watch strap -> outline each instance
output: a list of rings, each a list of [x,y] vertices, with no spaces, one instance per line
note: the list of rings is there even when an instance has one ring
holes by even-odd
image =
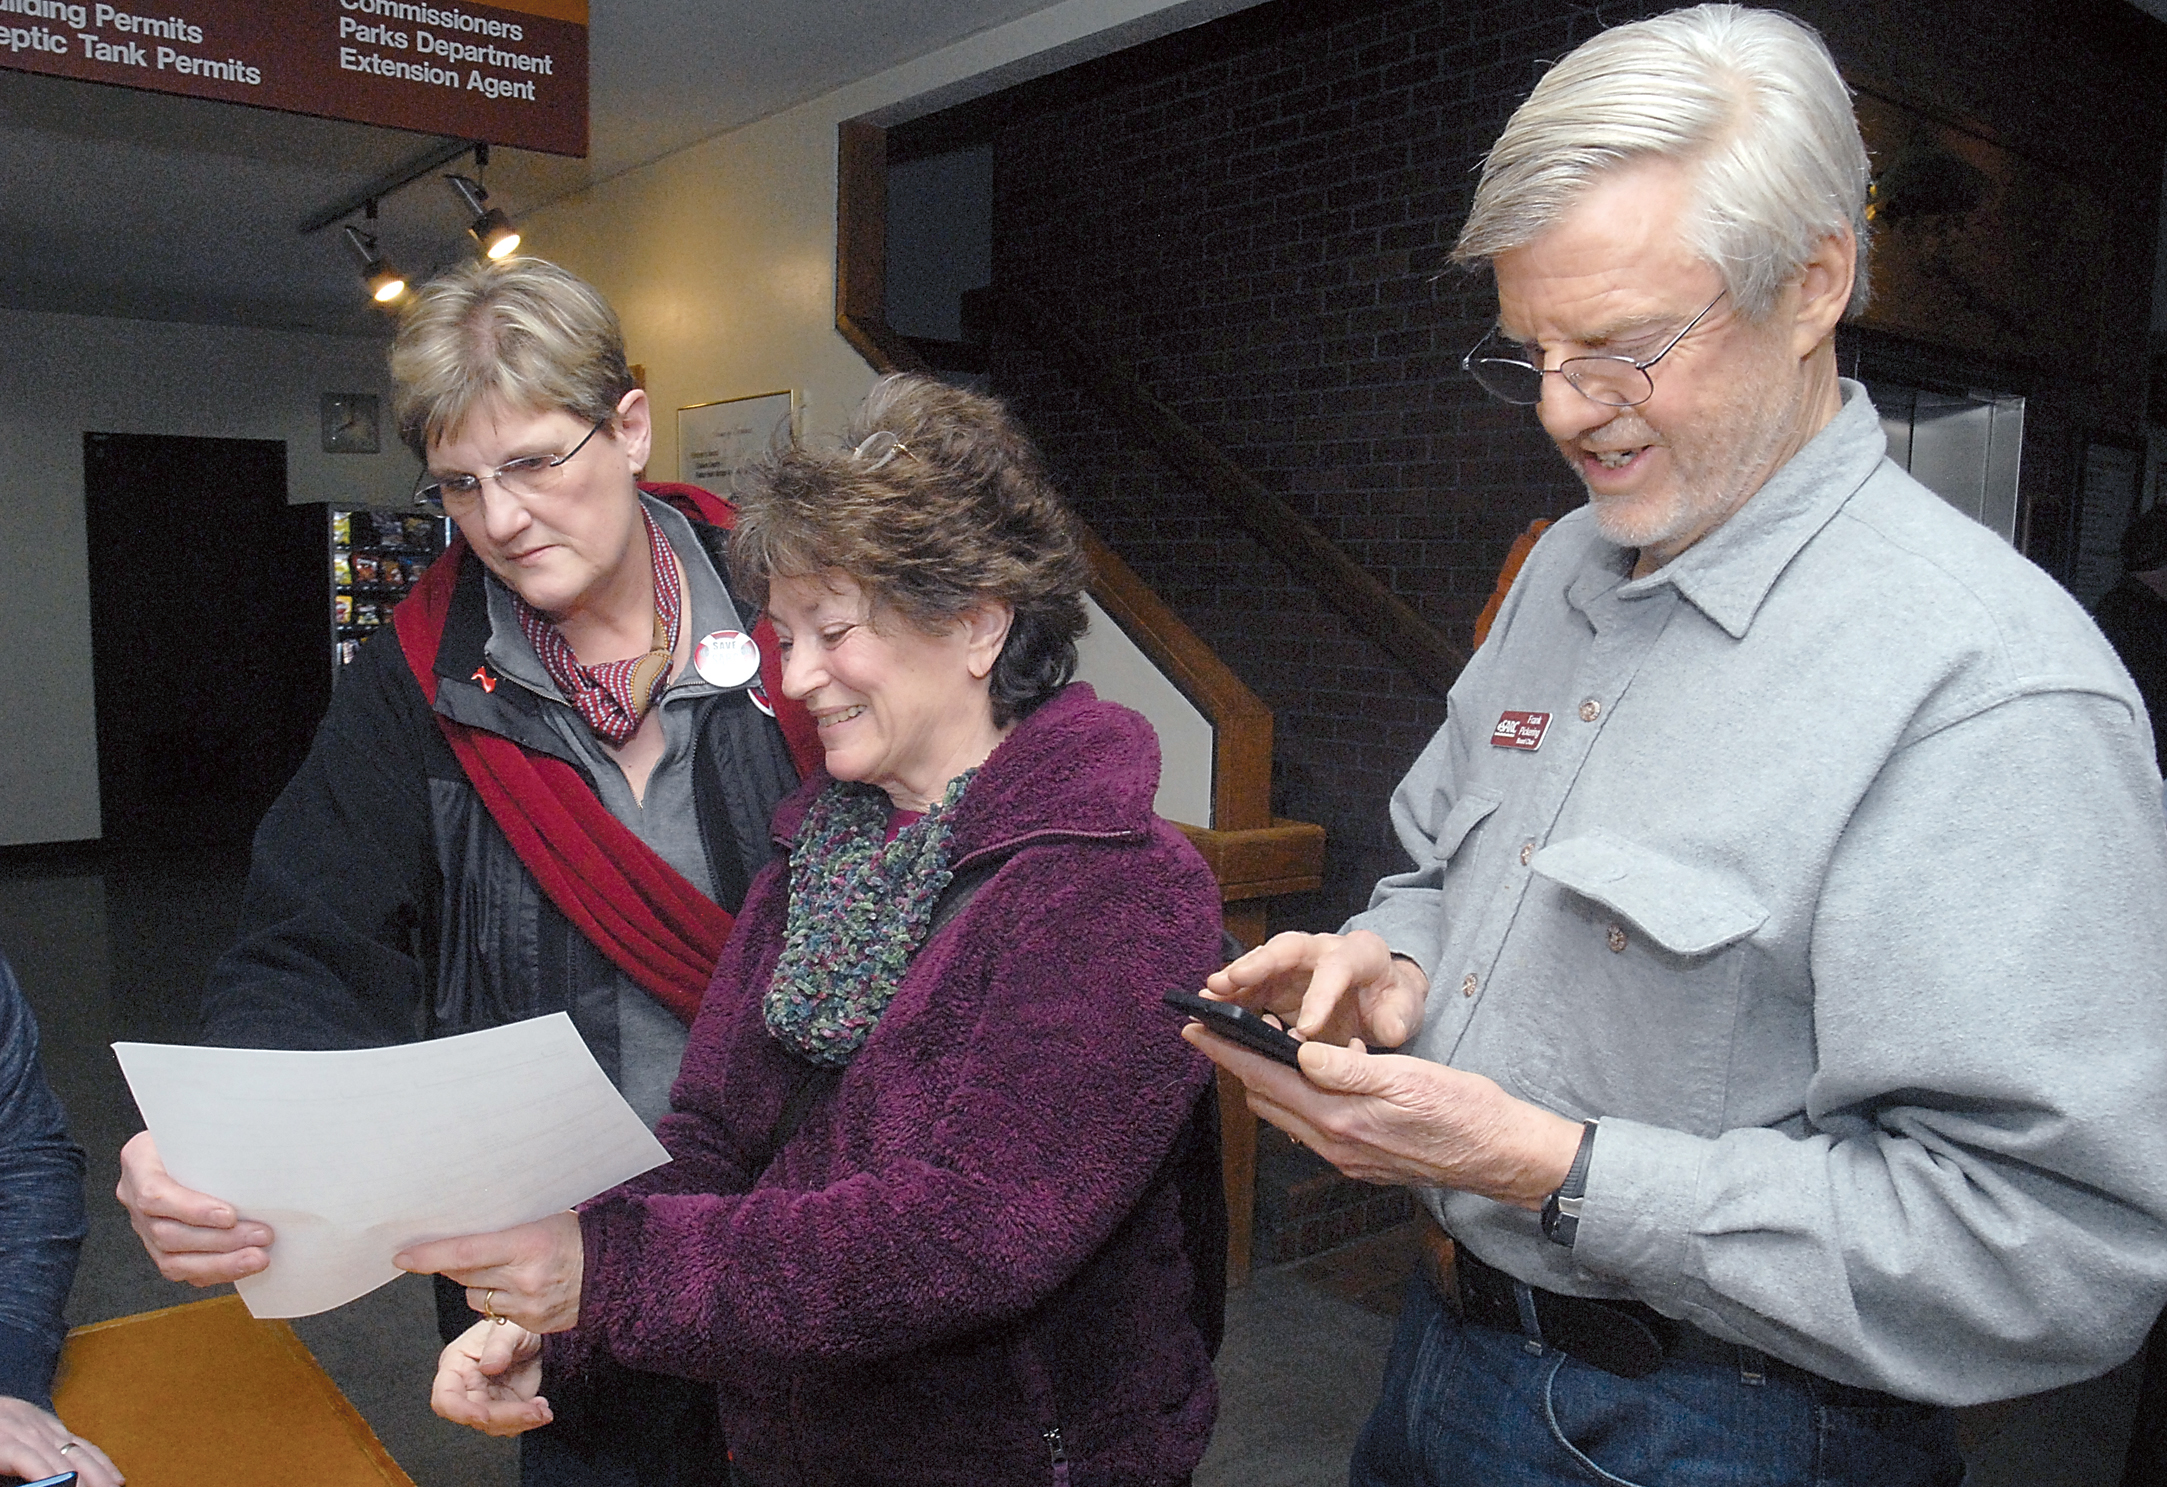
[[[1550,1241],[1569,1248],[1574,1242],[1598,1125],[1597,1121],[1589,1120],[1584,1123],[1578,1147],[1563,1184],[1545,1200],[1540,1217],[1542,1232]]]

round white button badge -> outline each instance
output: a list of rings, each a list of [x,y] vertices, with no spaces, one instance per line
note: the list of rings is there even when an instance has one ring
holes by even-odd
[[[749,635],[735,630],[719,630],[703,637],[696,646],[694,661],[696,670],[705,681],[719,688],[736,688],[751,680],[758,674],[760,661],[757,645]]]

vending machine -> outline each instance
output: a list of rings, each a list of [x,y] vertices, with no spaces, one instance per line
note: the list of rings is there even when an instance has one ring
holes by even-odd
[[[334,508],[330,516],[330,549],[334,679],[354,657],[361,642],[391,621],[393,608],[448,545],[452,526],[445,517],[421,512]]]

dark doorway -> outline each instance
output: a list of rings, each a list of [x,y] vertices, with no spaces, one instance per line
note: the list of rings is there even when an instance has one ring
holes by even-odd
[[[318,505],[288,506],[284,444],[272,441],[90,433],[84,439],[87,527],[103,833],[107,843],[139,848],[187,850],[241,845],[300,763],[329,698],[330,680],[326,510]]]

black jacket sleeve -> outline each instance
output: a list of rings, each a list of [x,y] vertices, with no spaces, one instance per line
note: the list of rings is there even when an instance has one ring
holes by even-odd
[[[63,1311],[86,1230],[82,1185],[85,1157],[67,1135],[62,1110],[40,1071],[36,1023],[7,962],[0,956],[0,1396],[23,1399],[49,1410],[51,1383],[64,1335]]]
[[[255,836],[238,940],[211,971],[204,1004],[203,1038],[216,1045],[315,1049],[356,1048],[412,1041],[426,1034],[432,969],[424,953],[441,888],[431,825],[432,776],[459,779],[457,765],[389,628],[366,643],[343,673],[305,762],[265,817]]]

